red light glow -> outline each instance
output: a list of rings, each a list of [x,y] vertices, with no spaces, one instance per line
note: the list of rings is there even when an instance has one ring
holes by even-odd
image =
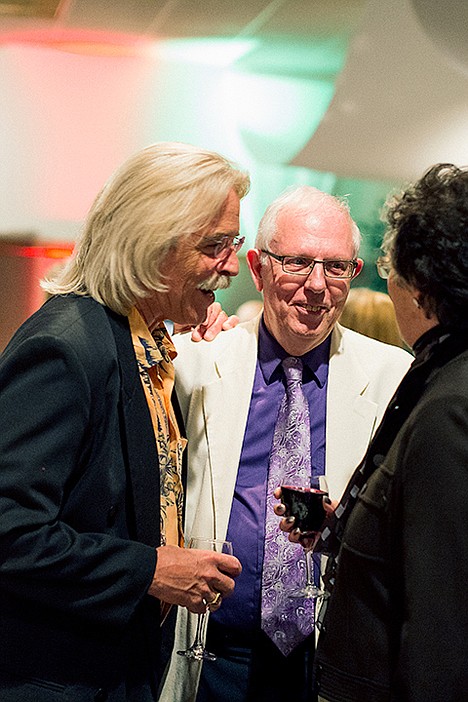
[[[66,244],[38,246],[32,246],[10,245],[7,244],[2,247],[2,255],[19,257],[24,258],[66,259],[72,252],[73,250],[73,244]]]
[[[122,56],[138,55],[142,51],[149,47],[154,45],[154,39],[143,35],[85,29],[65,28],[42,28],[38,29],[27,29],[12,31],[0,32],[0,44],[22,44],[43,45],[68,52],[93,55]]]

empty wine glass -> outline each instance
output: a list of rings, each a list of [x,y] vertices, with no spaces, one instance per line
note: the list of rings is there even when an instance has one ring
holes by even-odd
[[[208,651],[204,645],[205,631],[207,623],[207,615],[210,608],[210,603],[206,603],[205,613],[198,614],[197,625],[194,641],[188,649],[182,650],[178,650],[177,654],[185,657],[191,660],[197,661],[208,660],[212,661],[216,660],[216,655]],[[209,538],[197,537],[192,537],[189,542],[189,548],[193,548],[214,551],[231,555],[233,554],[232,543],[228,541]]]
[[[323,505],[323,499],[328,496],[328,486],[325,476],[319,476],[312,479],[310,488],[304,488],[287,485],[281,486],[282,494],[281,498],[286,507],[286,516],[295,516],[295,527],[299,528],[304,535],[314,535],[319,532],[326,515]],[[306,567],[306,582],[304,586],[291,591],[291,597],[310,599],[314,599],[325,596],[325,592],[315,581],[313,553],[313,546],[309,548],[303,547]]]

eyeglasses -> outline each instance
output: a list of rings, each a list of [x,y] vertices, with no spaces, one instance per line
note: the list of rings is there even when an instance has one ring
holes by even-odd
[[[388,279],[390,273],[392,269],[392,265],[388,256],[380,256],[376,262],[377,271],[379,276],[383,279]]]
[[[206,239],[197,247],[200,252],[209,257],[217,259],[223,259],[233,250],[236,254],[240,250],[245,241],[245,237],[235,237],[228,235],[224,235],[216,239]]]
[[[357,260],[325,259],[325,260],[302,257],[303,256],[280,256],[263,249],[261,251],[281,263],[283,272],[291,275],[308,276],[312,271],[317,263],[322,263],[325,277],[335,279],[345,279],[352,278],[358,264]]]

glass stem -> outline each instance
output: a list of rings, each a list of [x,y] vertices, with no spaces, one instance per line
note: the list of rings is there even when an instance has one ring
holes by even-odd
[[[306,586],[315,586],[314,571],[313,552],[311,549],[307,550],[304,549],[305,556],[306,570]]]
[[[193,642],[192,648],[203,648],[203,633],[206,617],[206,612],[198,615],[197,625],[194,643]]]

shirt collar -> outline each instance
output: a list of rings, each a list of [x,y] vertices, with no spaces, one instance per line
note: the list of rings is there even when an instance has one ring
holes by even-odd
[[[289,354],[285,351],[267,329],[262,315],[259,327],[259,342],[258,359],[260,368],[266,384],[270,384],[274,380],[281,376],[280,364]],[[304,382],[308,382],[312,377],[321,389],[327,380],[331,337],[330,334],[321,344],[305,354],[301,357],[304,368]]]
[[[164,361],[168,362],[174,358],[177,353],[164,323],[154,329],[151,334],[143,318],[136,308],[133,308],[129,314],[129,318],[132,334],[136,358],[143,367],[149,368]]]

